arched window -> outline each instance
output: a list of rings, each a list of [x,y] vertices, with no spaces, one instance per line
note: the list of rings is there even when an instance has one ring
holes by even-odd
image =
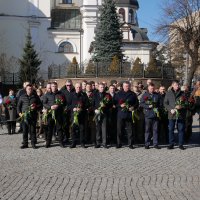
[[[134,13],[132,9],[130,9],[129,12],[129,23],[134,23]]]
[[[59,45],[58,52],[61,53],[73,53],[74,51],[74,49],[71,43],[66,41],[67,42],[63,42]]]
[[[65,4],[72,4],[72,0],[62,0],[62,3]]]
[[[125,20],[125,12],[124,8],[120,8],[119,10],[119,14],[122,18],[124,22]]]

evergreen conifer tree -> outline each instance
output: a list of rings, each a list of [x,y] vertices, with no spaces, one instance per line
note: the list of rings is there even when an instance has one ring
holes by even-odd
[[[111,62],[113,57],[116,56],[121,60],[123,57],[121,48],[122,44],[122,40],[123,38],[122,33],[120,29],[119,17],[116,11],[116,6],[114,0],[104,0],[104,2],[102,5],[101,11],[99,19],[97,26],[96,31],[94,46],[94,54],[93,58],[95,61],[102,62],[102,61]]]
[[[109,71],[111,75],[119,73],[120,62],[117,56],[115,55],[112,60],[111,65],[109,67]]]
[[[21,59],[19,59],[20,69],[20,79],[21,83],[25,82],[26,81],[31,81],[29,82],[34,83],[37,81],[37,77],[39,69],[40,69],[39,67],[42,62],[39,58],[37,53],[35,49],[34,50],[34,45],[32,44],[30,31],[28,31],[28,33],[26,37],[26,41],[25,46],[23,50],[23,54]]]
[[[142,76],[143,72],[141,64],[142,64],[141,61],[142,60],[138,57],[137,57],[133,64],[132,73],[134,76]]]

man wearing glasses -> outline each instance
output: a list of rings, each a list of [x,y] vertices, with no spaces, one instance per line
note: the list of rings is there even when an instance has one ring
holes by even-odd
[[[66,80],[65,86],[62,87],[60,91],[62,92],[65,97],[66,102],[65,113],[64,120],[66,121],[65,125],[66,124],[64,128],[64,143],[67,143],[70,137],[70,132],[71,122],[70,118],[71,120],[71,116],[70,112],[71,113],[68,108],[69,108],[70,95],[75,91],[74,88],[72,81],[73,80],[67,79],[69,80]]]

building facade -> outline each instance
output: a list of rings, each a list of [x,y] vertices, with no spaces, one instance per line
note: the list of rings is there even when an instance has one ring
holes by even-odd
[[[78,63],[87,63],[90,59],[92,55],[90,49],[91,45],[94,40],[95,28],[98,22],[99,10],[102,4],[102,0],[18,0],[13,2],[12,0],[0,1],[0,54],[4,53],[9,57],[13,56],[17,58],[20,58],[22,54],[28,29],[31,33],[33,42],[42,62],[40,71],[44,78],[49,66],[53,64],[58,65],[66,65],[72,61],[73,57],[76,57]],[[123,33],[123,52],[127,60],[134,61],[138,56],[145,65],[149,62],[151,50],[158,44],[148,40],[147,29],[139,27],[137,16],[137,12],[139,8],[139,4],[137,0],[116,0],[117,10],[119,14]],[[18,65],[16,63],[15,72],[19,69]]]

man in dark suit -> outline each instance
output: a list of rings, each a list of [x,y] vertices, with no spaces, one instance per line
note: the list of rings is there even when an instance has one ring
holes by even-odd
[[[120,91],[116,94],[115,101],[118,111],[117,116],[117,148],[121,148],[122,146],[122,136],[125,131],[124,131],[126,127],[126,129],[128,137],[128,145],[130,149],[133,149],[133,145],[134,127],[134,122],[132,118],[134,110],[137,109],[137,108],[139,104],[136,94],[130,90],[130,84],[128,81],[123,83],[123,90]]]
[[[35,143],[36,145],[36,129],[37,115],[38,109],[39,111],[42,107],[42,104],[39,97],[33,92],[33,87],[31,84],[27,84],[25,90],[26,92],[20,96],[17,106],[17,112],[19,115],[19,116],[23,118],[22,126],[23,128],[23,144],[21,147],[22,149],[27,148],[28,148],[28,133],[30,133],[31,142],[32,148],[36,148]]]
[[[161,148],[158,145],[158,133],[159,115],[159,109],[162,105],[161,98],[160,100],[160,95],[157,93],[155,93],[155,87],[153,83],[149,83],[147,90],[147,92],[143,94],[143,95],[140,102],[140,106],[144,109],[145,119],[145,149],[149,149],[151,137],[151,130],[153,130],[153,144],[154,148],[159,149]]]
[[[62,130],[63,122],[63,115],[62,117],[63,111],[64,106],[65,108],[66,103],[64,95],[63,96],[62,92],[58,91],[58,86],[56,82],[52,82],[51,85],[51,91],[46,93],[43,98],[43,105],[46,110],[47,108],[47,112],[51,112],[48,115],[47,121],[48,127],[47,125],[48,131],[47,129],[46,144],[46,148],[49,148],[51,144],[54,129],[56,126],[56,130],[58,134],[59,138],[60,147],[64,148],[63,139],[63,128]]]
[[[102,144],[104,148],[107,148],[107,137],[108,123],[109,111],[112,106],[112,99],[111,95],[105,92],[105,85],[102,83],[100,83],[98,87],[98,93],[97,91],[94,95],[93,102],[93,106],[95,111],[96,135],[96,143],[95,148],[100,148],[101,144],[101,138],[102,140]],[[104,100],[107,99],[106,101]]]
[[[60,91],[62,92],[65,97],[66,103],[66,107],[64,109],[64,113],[63,117],[65,121],[65,124],[63,128],[64,134],[64,143],[67,143],[68,142],[70,137],[71,137],[70,135],[71,119],[71,113],[69,109],[67,108],[69,107],[70,95],[75,92],[74,87],[72,82],[69,78],[68,80],[66,80],[65,86],[62,87]]]
[[[84,117],[87,116],[87,110],[89,106],[89,101],[87,96],[86,93],[82,92],[82,86],[80,83],[76,83],[75,86],[75,92],[70,95],[69,104],[69,108],[71,112],[72,120],[72,143],[70,147],[71,148],[75,148],[77,144],[78,136],[78,132],[80,135],[80,142],[82,147],[85,148],[85,140],[86,122],[87,118]]]

